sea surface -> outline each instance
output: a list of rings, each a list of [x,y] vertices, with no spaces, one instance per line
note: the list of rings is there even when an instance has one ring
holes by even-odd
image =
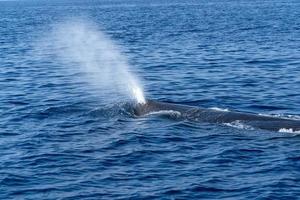
[[[91,83],[80,69],[82,63],[102,68],[102,62],[89,62],[89,55],[102,56],[97,49],[98,35],[105,34],[118,48],[119,56],[126,60],[130,74],[138,80],[147,98],[163,101],[209,108],[235,110],[296,119],[300,119],[300,2],[296,0],[249,1],[245,0],[219,0],[181,1],[177,0],[125,1],[33,1],[0,1],[0,199],[196,199],[298,199],[300,195],[300,133],[250,130],[240,124],[223,125],[200,123],[184,120],[177,120],[165,115],[155,114],[138,118],[124,106],[128,100],[124,92],[109,86],[112,80],[122,78],[111,76],[107,78],[96,72],[96,82]],[[58,28],[63,42],[73,41],[80,27],[97,27],[90,31],[81,32],[82,43],[70,43],[72,49],[83,49],[76,64],[63,47],[57,52],[57,41],[53,40]],[[68,24],[80,24],[78,29],[64,29]],[[85,41],[91,41],[96,47],[85,45]],[[103,84],[104,77],[108,84]]]

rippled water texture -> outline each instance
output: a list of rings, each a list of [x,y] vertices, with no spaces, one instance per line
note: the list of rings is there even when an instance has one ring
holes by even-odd
[[[93,24],[96,34],[104,33],[118,46],[121,57],[125,59],[129,69],[142,83],[147,98],[196,106],[208,107],[300,118],[300,5],[298,1],[224,1],[169,1],[157,0],[146,3],[139,1],[71,1],[27,1],[0,1],[0,199],[223,199],[296,199],[300,194],[300,136],[294,133],[283,133],[254,130],[228,126],[177,120],[166,114],[135,117],[128,108],[127,96],[116,88],[99,85],[97,81],[92,82],[87,73],[93,74],[93,79],[101,82],[103,75],[80,70],[85,64],[69,55],[53,36],[62,25],[78,20]],[[86,58],[92,55],[94,66],[104,66],[97,49],[84,45],[75,46],[83,49],[78,58]],[[93,41],[90,35],[83,34],[81,41]],[[73,41],[69,31],[64,34],[66,41]],[[109,80],[120,80],[112,75]]]

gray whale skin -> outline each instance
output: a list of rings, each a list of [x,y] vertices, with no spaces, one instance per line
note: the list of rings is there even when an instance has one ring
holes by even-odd
[[[152,100],[147,100],[145,104],[136,104],[133,109],[136,116],[141,116],[160,111],[174,111],[179,112],[181,117],[193,121],[197,121],[211,123],[220,123],[220,124],[236,122],[240,122],[251,127],[261,129],[272,131],[279,131],[283,129],[288,129],[288,131],[300,131],[300,120],[287,119],[268,116],[264,116],[250,113],[246,113],[238,112],[217,110],[197,107],[172,103],[160,102]]]

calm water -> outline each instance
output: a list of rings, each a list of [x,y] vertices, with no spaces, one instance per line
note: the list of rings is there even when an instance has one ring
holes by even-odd
[[[279,133],[184,121],[173,120],[165,116],[152,116],[137,118],[127,112],[123,104],[126,100],[121,96],[105,93],[96,87],[92,87],[77,69],[74,63],[63,63],[51,49],[52,40],[48,33],[53,33],[56,25],[77,18],[96,24],[119,45],[122,53],[128,60],[132,71],[140,78],[148,98],[205,107],[210,107],[300,118],[300,3],[296,1],[193,1],[160,1],[147,3],[139,1],[123,1],[103,2],[97,1],[71,2],[44,2],[38,1],[0,2],[0,195],[0,199],[220,199],[297,199],[300,195],[300,136],[294,133]],[[40,41],[51,47],[46,48]]]

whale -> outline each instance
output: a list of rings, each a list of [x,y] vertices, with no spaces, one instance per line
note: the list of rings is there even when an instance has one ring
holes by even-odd
[[[135,116],[145,116],[149,114],[160,112],[170,111],[175,112],[179,114],[181,118],[186,119],[192,121],[221,124],[240,123],[248,127],[255,129],[259,129],[271,131],[280,131],[285,130],[289,132],[296,132],[300,131],[300,120],[295,119],[283,118],[261,115],[253,113],[234,111],[230,111],[215,109],[205,108],[187,105],[173,103],[154,101],[156,100],[146,100],[146,103],[138,103],[134,105],[133,111]]]

